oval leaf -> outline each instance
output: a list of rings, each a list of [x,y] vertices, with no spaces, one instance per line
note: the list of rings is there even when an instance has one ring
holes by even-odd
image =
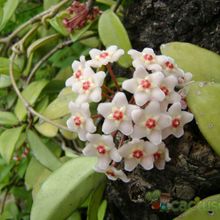
[[[61,166],[61,162],[58,159],[48,148],[34,132],[30,130],[28,130],[27,135],[28,141],[31,148],[35,157],[40,163],[46,167],[51,170],[55,170]]]
[[[0,124],[3,125],[17,125],[19,122],[15,115],[13,113],[9,112],[0,111]]]
[[[173,220],[209,220],[207,219],[214,220],[219,220],[220,218],[220,206],[219,208],[220,200],[220,194],[212,196],[206,198],[201,201],[195,206],[192,208],[191,208]]]
[[[3,88],[9,87],[11,84],[11,80],[9,76],[7,75],[0,74],[0,89]]]
[[[162,54],[172,57],[176,62],[179,66],[181,68],[185,71],[187,72],[191,72],[193,75],[193,80],[198,81],[205,81],[220,82],[220,56],[217,54],[213,52],[208,50],[189,43],[175,42],[170,43],[161,45],[161,50]]]
[[[219,156],[220,154],[220,134],[219,136],[220,128],[220,117],[219,119],[220,111],[220,102],[219,104],[220,96],[220,84],[211,83],[197,82],[189,86],[189,89],[187,93],[187,99],[188,105],[190,109],[193,113],[200,130],[206,139]]]
[[[44,80],[40,80],[42,81],[36,81],[32,83],[25,88],[22,93],[23,97],[32,105],[33,105],[39,96],[43,88],[47,85],[48,81]],[[24,106],[22,101],[19,99],[16,104],[15,109],[15,113],[19,120],[22,121],[25,117],[27,113],[25,106]]]
[[[8,164],[12,158],[16,145],[17,141],[18,141],[20,136],[23,129],[23,125],[22,127],[13,128],[5,130],[1,135],[0,138],[0,152],[2,156],[5,160]]]
[[[0,57],[0,74],[10,75],[9,74],[9,69],[10,61],[9,59],[4,57]],[[15,78],[18,78],[20,71],[19,66],[14,63],[13,67]]]
[[[39,125],[39,123],[35,125],[36,130],[43,135],[47,137],[55,137],[57,135],[58,129],[57,127],[52,125],[52,124],[45,122],[41,123]]]
[[[79,157],[81,158],[73,159],[67,162],[59,169],[52,173],[49,177],[43,184],[35,199],[31,212],[31,219],[34,220],[44,219],[45,220],[65,220],[74,211],[80,206],[89,195],[103,180],[103,175],[97,173],[92,169],[96,162],[96,158]]]
[[[123,25],[117,15],[111,10],[106,10],[101,16],[99,20],[98,29],[101,40],[106,47],[113,45],[115,45],[122,49],[124,49],[125,53],[125,55],[120,58],[119,63],[122,66],[127,68],[127,67],[131,66],[131,59],[127,52],[130,48],[131,50],[131,44],[127,33]]]

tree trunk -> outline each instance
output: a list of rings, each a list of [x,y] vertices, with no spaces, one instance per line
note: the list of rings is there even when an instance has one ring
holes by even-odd
[[[183,200],[187,202],[192,200],[196,197],[204,198],[211,195],[220,193],[220,159],[213,151],[209,145],[200,133],[194,120],[187,126],[185,126],[185,135],[179,139],[171,137],[165,141],[170,152],[171,161],[166,164],[165,170],[160,171],[156,169],[149,171],[145,171],[140,167],[136,168],[130,176],[131,182],[127,184],[120,182],[122,181],[109,182],[106,193],[109,206],[108,215],[107,219],[134,220],[155,220],[172,219],[184,210],[178,204],[186,204],[183,202],[177,204],[179,210],[168,212],[164,211],[162,206],[160,209],[152,209],[152,202],[147,201],[145,198],[146,193],[159,189],[163,196],[172,201],[178,201]],[[141,50],[146,47],[150,47],[155,49],[158,54],[161,44],[173,41],[179,41],[190,42],[199,45],[220,54],[220,0],[180,0],[176,1],[168,0],[135,0],[126,8],[124,23],[128,32],[134,48]]]

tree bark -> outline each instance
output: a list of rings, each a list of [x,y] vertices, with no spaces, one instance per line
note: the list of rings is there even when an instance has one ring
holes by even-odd
[[[131,182],[127,184],[120,182],[122,181],[110,182],[109,181],[106,194],[109,206],[107,219],[134,220],[156,220],[171,219],[181,213],[181,211],[165,213],[158,209],[153,210],[151,202],[145,200],[146,193],[150,191],[159,190],[165,195],[170,196],[171,201],[178,201],[183,200],[188,202],[192,200],[196,197],[204,198],[211,195],[220,193],[220,158],[213,151],[200,132],[194,120],[189,125],[185,126],[185,135],[179,139],[171,137],[165,141],[170,152],[171,161],[166,164],[165,170],[160,171],[154,168],[152,171],[146,171],[139,167],[130,174]],[[133,47],[140,50],[146,47],[151,47],[158,53],[161,44],[173,41],[179,41],[190,42],[216,52],[220,54],[220,0],[180,0],[176,1],[168,0],[135,0],[126,8],[124,23],[129,34]]]

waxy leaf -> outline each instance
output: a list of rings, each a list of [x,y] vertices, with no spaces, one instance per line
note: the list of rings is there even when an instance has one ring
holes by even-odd
[[[83,157],[79,157],[68,161],[60,168],[51,174],[47,179],[42,185],[35,199],[31,212],[31,220],[38,220],[40,219],[45,220],[64,220],[71,215],[72,212],[82,205],[82,204],[94,189],[103,181],[104,177],[102,174],[95,173],[93,167],[96,162],[96,158]]]
[[[107,207],[107,202],[105,199],[101,204],[99,208],[98,215],[98,220],[104,220]]]
[[[14,151],[16,146],[17,141],[18,141],[20,136],[23,129],[23,125],[22,127],[13,128],[5,130],[0,136],[0,151],[1,155],[5,160],[8,164],[9,163],[13,156]]]
[[[36,81],[32,83],[25,88],[22,93],[23,97],[32,105],[33,105],[39,96],[44,87],[47,85],[48,81],[44,80],[39,80],[41,81]],[[19,120],[22,121],[25,117],[27,113],[25,106],[24,106],[22,101],[19,99],[16,104],[15,109],[15,113]]]
[[[4,57],[0,57],[0,74],[10,75],[9,74],[9,69],[10,61],[9,59]],[[20,74],[20,70],[18,66],[14,63],[13,68],[15,78],[17,78]]]
[[[19,122],[15,115],[11,112],[8,112],[0,111],[0,125],[17,125]]]
[[[57,127],[52,125],[52,124],[45,122],[41,123],[39,123],[35,125],[36,130],[43,135],[47,137],[55,137],[57,135],[58,129]]]
[[[220,130],[220,101],[219,103],[220,97],[220,84],[201,82],[196,82],[198,83],[194,83],[187,87],[188,91],[187,92],[187,102],[190,109],[193,113],[200,130],[201,131],[203,135],[218,155],[220,155],[220,134],[219,136]]]
[[[0,74],[0,89],[3,88],[9,87],[11,84],[11,80],[9,76],[7,75]]]
[[[220,82],[220,56],[217,54],[213,52],[208,50],[189,43],[175,42],[171,42],[173,43],[169,43],[161,45],[161,50],[162,54],[172,57],[178,65],[182,69],[187,72],[191,72],[193,75],[193,80],[196,81],[205,81]]]
[[[127,33],[126,30],[117,15],[111,10],[106,10],[101,16],[99,20],[98,29],[101,40],[106,47],[113,45],[115,45],[122,49],[124,49],[125,53],[125,55],[120,58],[119,63],[122,66],[127,68],[127,67],[131,66],[131,59],[127,52],[130,48],[131,50],[131,44]]]
[[[36,159],[43,165],[52,171],[55,170],[61,166],[61,162],[58,159],[48,148],[34,132],[30,130],[28,130],[27,135],[27,137],[30,147],[31,148]]]
[[[215,220],[219,220],[220,218],[220,205],[219,207],[220,201],[220,194],[212,196],[206,198],[201,201],[195,206],[189,209],[185,212],[173,220],[175,220]]]

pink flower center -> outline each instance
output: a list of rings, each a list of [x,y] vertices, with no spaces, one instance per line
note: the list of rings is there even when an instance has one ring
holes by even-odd
[[[161,156],[162,155],[158,152],[157,152],[153,155],[155,160],[159,160]]]
[[[152,118],[150,118],[146,121],[145,126],[150,129],[157,127],[156,126],[156,120]]]
[[[138,159],[142,158],[144,154],[142,150],[134,150],[132,154],[133,157],[137,159]]]
[[[81,75],[82,77],[82,72],[79,70],[77,70],[74,74],[74,75],[76,79],[80,79]]]
[[[89,90],[91,86],[91,82],[90,81],[87,81],[83,82],[82,86],[83,90],[87,91],[88,90]]]
[[[106,174],[110,176],[115,177],[115,173],[111,170],[107,170],[109,171],[106,171]]]
[[[153,56],[150,54],[146,54],[143,56],[145,61],[152,61],[153,60]]]
[[[176,118],[172,120],[172,127],[177,128],[180,124],[180,119]]]
[[[165,66],[169,69],[173,69],[174,67],[173,63],[169,62],[171,61],[166,61],[168,62],[165,62]]]
[[[124,115],[122,111],[118,110],[117,110],[115,111],[114,111],[113,115],[113,119],[119,121],[123,119]]]
[[[151,87],[151,82],[148,80],[144,79],[143,81],[142,79],[140,83],[143,89],[147,89]]]
[[[75,126],[80,126],[82,123],[81,118],[79,116],[75,116],[77,117],[74,117],[73,121],[74,121]]]
[[[104,146],[102,145],[100,145],[96,148],[99,154],[105,154],[106,152],[106,150]]]
[[[108,52],[104,52],[100,54],[100,58],[104,59],[109,56],[109,53]]]
[[[168,96],[169,94],[169,89],[167,87],[163,86],[159,88],[164,92],[165,96]]]

